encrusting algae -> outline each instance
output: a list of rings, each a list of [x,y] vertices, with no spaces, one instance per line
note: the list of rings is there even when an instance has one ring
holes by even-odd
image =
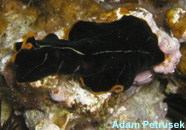
[[[181,8],[175,8],[168,10],[166,16],[167,20],[167,24],[171,29],[174,35],[180,39],[182,41],[186,41],[186,10]]]

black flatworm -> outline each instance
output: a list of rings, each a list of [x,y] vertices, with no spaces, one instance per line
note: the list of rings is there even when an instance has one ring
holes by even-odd
[[[42,40],[35,40],[34,35],[30,33],[25,37],[23,42],[17,42],[14,47],[15,53],[12,59],[16,70],[16,80],[19,82],[28,82],[35,81],[49,75],[56,74],[67,74],[80,76],[81,82],[91,89],[94,92],[100,92],[111,91],[120,92],[129,88],[133,83],[134,79],[138,73],[143,71],[148,68],[158,64],[164,60],[164,53],[159,49],[157,37],[152,32],[150,28],[146,22],[133,16],[123,16],[121,19],[110,23],[100,23],[80,21],[74,25],[69,33],[69,40],[60,39],[54,34],[49,34]]]

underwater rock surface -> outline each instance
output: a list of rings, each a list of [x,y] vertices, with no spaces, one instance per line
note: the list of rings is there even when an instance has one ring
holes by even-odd
[[[166,18],[167,16],[167,23],[168,25],[171,29],[174,35],[179,38],[180,41],[182,42],[186,41],[186,23],[185,25],[186,21],[186,10],[181,8],[172,8],[174,9],[170,9],[167,13]]]
[[[165,117],[167,110],[167,105],[161,101],[166,97],[161,93],[163,90],[163,88],[158,81],[153,81],[153,82],[144,86],[142,90],[132,96],[131,95],[132,92],[130,90],[130,98],[125,99],[127,95],[125,94],[120,94],[118,98],[116,96],[108,98],[103,101],[103,95],[98,98],[91,94],[86,95],[82,93],[79,95],[75,94],[76,98],[76,101],[80,100],[82,102],[78,102],[74,104],[80,103],[82,105],[77,105],[78,109],[74,109],[72,112],[64,108],[60,108],[55,105],[49,107],[45,115],[44,121],[39,121],[36,127],[38,130],[42,129],[47,128],[49,124],[57,124],[59,129],[67,129],[65,130],[75,129],[79,130],[80,129],[112,129],[113,121],[117,120],[119,122],[125,121],[130,123],[135,122],[141,123],[145,120],[163,122],[171,122]],[[35,116],[35,119],[31,117],[25,112],[26,116],[27,114],[26,119],[32,120],[36,120],[40,115]],[[89,100],[89,105],[87,101],[85,105],[82,101]],[[56,118],[61,122],[58,124]],[[76,90],[82,91],[80,88]],[[33,113],[35,110],[29,111]],[[91,96],[92,100],[88,98]],[[40,120],[44,120],[41,117]],[[97,100],[94,104],[92,103]],[[144,97],[144,92],[146,94]],[[100,105],[98,108],[98,104]],[[82,115],[86,114],[86,116]],[[29,124],[29,126],[31,125],[33,124]],[[84,98],[82,99],[77,98]],[[79,93],[81,92],[76,92]]]
[[[130,1],[120,1],[122,5],[117,5],[118,1],[113,1],[114,5],[111,0],[106,2],[101,0],[96,2],[74,1],[69,2],[64,0],[45,0],[45,2],[38,2],[37,0],[20,2],[19,0],[14,1],[3,1],[3,9],[1,6],[0,11],[6,15],[0,16],[5,20],[0,22],[2,26],[0,38],[0,74],[4,76],[10,88],[11,92],[9,92],[13,99],[12,103],[16,114],[24,116],[27,127],[31,130],[46,130],[50,129],[57,130],[83,129],[98,130],[111,129],[114,120],[130,122],[141,122],[144,120],[164,122],[168,122],[172,121],[165,117],[168,107],[163,101],[165,97],[164,92],[166,87],[166,93],[177,93],[178,86],[174,83],[173,77],[176,66],[180,60],[181,54],[179,50],[180,45],[178,39],[180,40],[180,37],[173,37],[168,34],[163,27],[158,27],[155,21],[159,16],[153,15],[144,8],[134,7],[129,6],[144,5],[137,1],[133,3]],[[68,75],[53,75],[34,82],[22,83],[19,86],[11,85],[15,83],[14,71],[9,63],[13,54],[13,43],[22,41],[20,38],[24,36],[29,32],[37,32],[36,40],[42,40],[48,33],[54,33],[61,39],[68,39],[68,34],[74,24],[79,20],[103,23],[108,23],[119,19],[125,15],[131,15],[142,19],[146,21],[154,34],[158,37],[158,44],[160,48],[166,55],[164,62],[162,64],[153,67],[139,74],[134,80],[133,86],[123,93],[118,94],[110,93],[110,92],[98,95],[94,95],[88,90],[81,88],[83,87],[76,78]],[[7,108],[2,110],[3,113],[7,112]],[[130,7],[128,8],[117,8],[122,6]],[[8,114],[2,117],[7,119]],[[11,105],[9,105],[9,109],[12,109]],[[109,9],[113,9],[116,8],[115,10],[106,10]],[[11,102],[4,101],[8,104]]]

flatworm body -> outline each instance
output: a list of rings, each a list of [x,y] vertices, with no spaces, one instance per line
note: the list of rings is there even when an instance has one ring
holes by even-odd
[[[16,80],[19,82],[31,82],[52,74],[67,74],[79,76],[83,85],[85,85],[90,88],[94,92],[100,92],[111,91],[120,92],[129,88],[133,83],[134,79],[138,73],[143,71],[148,68],[158,64],[164,60],[164,53],[159,49],[157,37],[152,32],[150,28],[146,22],[138,18],[131,16],[123,16],[120,20],[109,23],[100,23],[79,21],[74,25],[69,33],[69,40],[64,40],[60,39],[54,34],[50,34],[42,40],[35,40],[34,35],[31,34],[27,35],[23,42],[17,42],[14,47],[15,53],[12,59],[16,70]]]

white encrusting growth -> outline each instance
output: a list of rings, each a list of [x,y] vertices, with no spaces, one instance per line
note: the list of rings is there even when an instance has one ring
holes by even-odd
[[[58,102],[62,102],[66,103],[68,107],[72,107],[74,104],[79,103],[85,107],[87,110],[87,108],[92,112],[96,111],[104,101],[110,97],[111,93],[106,93],[98,95],[97,96],[86,90],[80,87],[80,84],[72,80],[70,82],[69,80],[65,82],[59,82],[55,83],[57,87],[52,89],[50,95],[53,100]],[[65,79],[69,77],[62,76],[63,80],[67,80]]]

